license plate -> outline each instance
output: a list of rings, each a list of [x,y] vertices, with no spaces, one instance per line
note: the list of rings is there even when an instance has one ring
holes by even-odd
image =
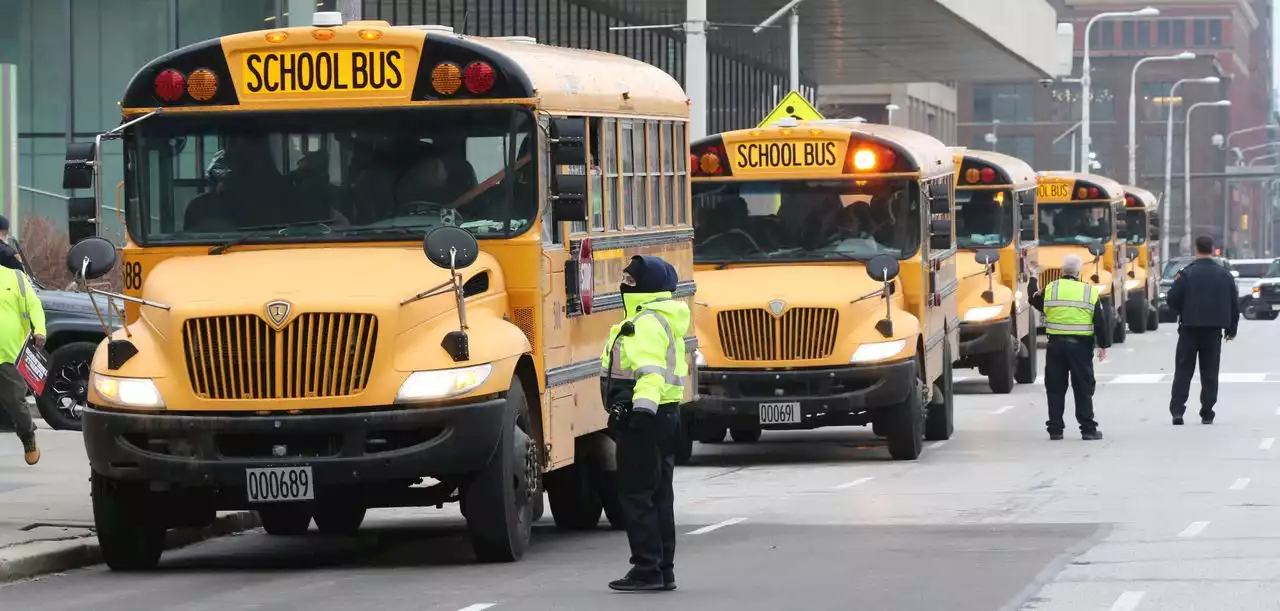
[[[771,402],[759,404],[760,423],[765,425],[770,424],[792,424],[802,422],[802,414],[799,402]]]
[[[257,468],[246,469],[247,496],[250,503],[278,502],[312,500],[314,496],[314,483],[311,466],[294,466],[292,467]]]

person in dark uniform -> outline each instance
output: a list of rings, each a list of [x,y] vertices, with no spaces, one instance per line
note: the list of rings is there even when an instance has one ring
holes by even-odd
[[[631,551],[631,571],[608,586],[616,591],[662,591],[675,589],[674,565],[675,537],[673,481],[675,444],[680,425],[679,405],[685,395],[681,379],[689,374],[683,339],[690,326],[690,310],[684,301],[672,299],[678,280],[676,269],[658,257],[634,256],[624,270],[621,288],[626,318],[612,327],[602,358],[604,403],[610,413],[610,426],[617,440],[617,484]]]
[[[19,271],[25,271],[19,258],[16,249],[7,243],[10,231],[10,223],[7,217],[0,216],[0,266]]]
[[[1195,241],[1196,259],[1177,274],[1167,297],[1169,308],[1179,316],[1178,340],[1175,357],[1175,375],[1172,387],[1170,409],[1173,425],[1182,425],[1192,376],[1199,358],[1201,387],[1200,400],[1200,414],[1203,424],[1212,424],[1216,415],[1214,409],[1217,399],[1219,369],[1222,339],[1232,340],[1236,336],[1240,314],[1235,280],[1227,269],[1213,260],[1213,240],[1207,236],[1200,236]]]
[[[1063,440],[1065,397],[1069,382],[1074,394],[1077,421],[1084,440],[1099,440],[1103,438],[1095,418],[1092,398],[1096,385],[1093,364],[1093,352],[1096,344],[1099,360],[1103,360],[1111,344],[1110,325],[1100,301],[1101,291],[1092,285],[1078,280],[1082,262],[1078,256],[1069,255],[1064,258],[1061,278],[1048,284],[1031,298],[1031,304],[1043,313],[1048,341],[1044,379],[1049,415],[1046,426],[1051,440]]]

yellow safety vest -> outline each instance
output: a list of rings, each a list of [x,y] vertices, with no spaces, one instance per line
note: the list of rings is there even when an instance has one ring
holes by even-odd
[[[613,379],[635,381],[631,403],[634,409],[656,413],[660,405],[681,402],[684,396],[683,377],[689,374],[683,339],[689,325],[690,313],[684,301],[673,300],[670,292],[645,294],[624,294],[624,303],[631,314],[628,318],[612,327],[601,358],[602,374]],[[634,335],[618,337],[625,322],[634,324]]]
[[[1101,295],[1090,284],[1067,278],[1052,281],[1046,289],[1044,305],[1046,333],[1050,335],[1069,335],[1088,336],[1094,333],[1093,320],[1096,305]]]

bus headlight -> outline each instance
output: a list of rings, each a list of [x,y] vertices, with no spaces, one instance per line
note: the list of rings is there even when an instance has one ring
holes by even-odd
[[[851,359],[850,363],[865,363],[878,361],[890,358],[900,353],[906,345],[906,339],[862,344],[856,349]]]
[[[443,370],[420,371],[410,374],[399,390],[396,399],[397,403],[439,399],[461,395],[476,389],[486,381],[492,372],[491,363],[468,367]]]
[[[988,320],[999,316],[1004,312],[1005,305],[998,305],[984,306],[969,308],[965,313],[963,319],[966,322],[975,322]]]
[[[1141,282],[1136,279],[1130,279],[1126,280],[1124,286],[1126,291],[1130,291],[1137,290],[1141,286]]]
[[[101,375],[94,373],[92,377],[92,382],[96,391],[105,401],[119,406],[141,408],[164,408],[164,402],[155,384],[151,379],[143,378],[120,378]]]
[[[701,367],[707,366],[707,363],[703,355],[699,349],[695,349],[694,353],[696,366]]]

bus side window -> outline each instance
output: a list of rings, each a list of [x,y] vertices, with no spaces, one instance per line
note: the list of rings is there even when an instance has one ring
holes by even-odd
[[[662,193],[660,186],[660,179],[661,175],[660,158],[659,121],[648,121],[646,130],[647,138],[647,169],[646,173],[648,184],[647,190],[652,222],[651,226],[659,226],[671,223],[671,218],[663,218]]]
[[[688,175],[689,151],[687,140],[687,123],[679,122],[675,124],[675,160],[676,175],[675,186],[677,214],[678,223],[683,225],[688,223],[689,201],[688,203],[689,183]]]
[[[651,197],[647,192],[646,161],[646,121],[638,120],[633,123],[632,153],[633,165],[632,183],[633,187],[632,204],[635,208],[634,221],[636,227],[643,228],[650,225],[650,209],[649,204]]]
[[[588,166],[589,176],[591,228],[595,231],[603,231],[605,226],[604,215],[604,209],[606,200],[604,171],[601,163],[606,157],[604,153],[605,139],[604,129],[605,120],[598,118],[594,118],[589,120],[589,153]]]
[[[620,146],[622,194],[622,205],[624,214],[623,227],[628,228],[633,228],[637,226],[635,199],[640,195],[635,192],[635,185],[634,181],[635,171],[634,139],[635,133],[634,122],[630,120],[620,120]]]
[[[540,119],[541,129],[537,130],[539,142],[537,150],[542,151],[543,159],[541,165],[541,181],[542,185],[539,196],[539,203],[542,213],[542,236],[544,244],[556,245],[563,244],[563,238],[560,223],[553,221],[552,207],[547,199],[547,194],[551,187],[551,176],[552,166],[549,147],[546,142],[548,130],[548,118]]]
[[[621,201],[619,183],[620,179],[618,160],[618,121],[608,118],[603,120],[603,133],[602,144],[604,152],[603,161],[604,176],[606,181],[605,200],[608,213],[608,225],[610,230],[619,230],[621,226]]]
[[[673,130],[678,124],[668,121],[661,123],[659,128],[661,144],[661,177],[663,198],[665,206],[665,222],[669,225],[679,224],[676,215],[676,195],[674,191],[675,186],[673,160]]]

